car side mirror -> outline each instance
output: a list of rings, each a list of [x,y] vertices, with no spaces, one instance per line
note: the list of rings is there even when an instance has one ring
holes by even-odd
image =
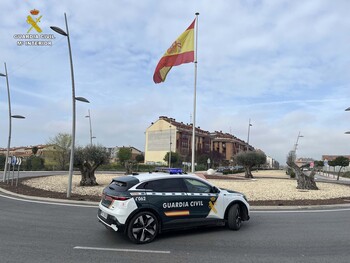
[[[211,192],[214,193],[220,193],[220,190],[215,186],[213,186]]]

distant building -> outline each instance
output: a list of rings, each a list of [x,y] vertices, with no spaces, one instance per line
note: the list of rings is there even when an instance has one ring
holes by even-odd
[[[146,130],[145,157],[145,163],[154,164],[161,164],[166,163],[163,159],[167,152],[171,151],[179,153],[185,161],[190,161],[192,152],[192,140],[193,128],[192,124],[186,124],[176,121],[175,119],[164,116],[160,116],[158,120],[150,125]],[[196,135],[195,140],[195,150],[197,154],[216,152],[221,153],[225,160],[231,160],[234,155],[241,151],[248,150],[254,150],[254,147],[253,147],[242,140],[230,134],[217,131],[211,133],[196,126],[195,131]]]
[[[272,158],[273,157],[267,156],[266,159],[267,160],[266,163],[266,168],[269,169],[279,169],[279,162]]]
[[[132,155],[131,160],[135,160],[136,158],[136,156],[143,154],[143,152],[134,147],[130,146],[126,147],[127,146],[120,146],[122,147],[116,146],[114,147],[110,147],[106,148],[110,155],[110,161],[113,162],[118,162],[118,153],[121,148],[126,148],[131,149],[131,151]]]
[[[301,157],[303,158],[299,158],[294,162],[298,165],[297,166],[301,167],[301,166],[313,163],[315,160],[311,158],[307,158]]]
[[[38,145],[34,146],[31,146],[13,147],[9,149],[9,156],[14,156],[18,158],[19,157],[25,160],[32,156],[37,156],[43,158],[45,161],[45,166],[48,167],[56,167],[58,166],[57,161],[58,163],[57,156],[57,150],[55,145]],[[0,154],[6,155],[7,149],[3,148],[0,148]],[[34,149],[35,149],[36,147],[36,153]]]
[[[350,155],[322,155],[322,160],[325,161],[332,161],[338,157],[342,156],[348,158],[350,161]]]

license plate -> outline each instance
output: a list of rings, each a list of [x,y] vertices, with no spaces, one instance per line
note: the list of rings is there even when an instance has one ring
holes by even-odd
[[[105,218],[106,220],[108,216],[108,214],[102,211],[100,213],[101,217]]]

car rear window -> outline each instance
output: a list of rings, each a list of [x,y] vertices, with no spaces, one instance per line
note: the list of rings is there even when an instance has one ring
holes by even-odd
[[[109,185],[108,188],[112,190],[119,191],[126,191],[133,186],[139,183],[139,181],[137,178],[130,176],[122,176],[124,177],[114,178],[112,181]]]
[[[125,182],[117,181],[113,180],[109,185],[108,187],[110,190],[121,191],[126,191],[127,189],[127,183]]]
[[[126,187],[127,186],[126,182],[116,181],[113,180],[111,183],[111,185],[116,185],[120,187]]]

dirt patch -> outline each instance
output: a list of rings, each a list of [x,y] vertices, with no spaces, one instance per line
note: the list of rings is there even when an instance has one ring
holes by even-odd
[[[11,183],[7,184],[3,182],[0,183],[0,188],[2,188],[8,191],[19,194],[29,196],[42,197],[46,198],[61,199],[67,199],[67,193],[57,192],[40,189],[36,188],[30,187],[19,182],[17,187],[15,186],[11,186]],[[100,201],[101,197],[100,196],[90,195],[81,195],[73,193],[72,193],[70,198],[68,199],[70,200],[85,201],[96,201],[96,202]]]

